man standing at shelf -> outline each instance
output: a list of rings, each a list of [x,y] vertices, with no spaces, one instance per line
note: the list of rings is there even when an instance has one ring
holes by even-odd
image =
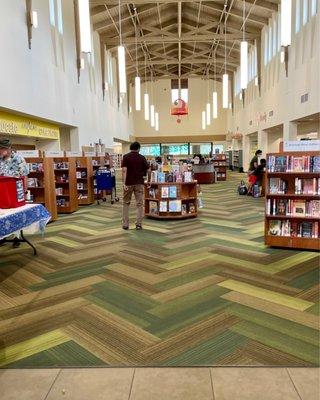
[[[122,165],[122,175],[124,192],[123,195],[123,214],[122,225],[123,229],[128,230],[129,228],[129,208],[133,192],[135,196],[137,213],[136,227],[137,231],[142,229],[142,222],[144,213],[143,208],[144,184],[144,178],[147,174],[148,168],[148,164],[146,158],[139,154],[140,148],[140,144],[137,142],[133,142],[130,146],[130,152],[123,156]]]
[[[19,154],[11,150],[11,143],[9,139],[0,139],[0,176],[6,177],[19,178],[23,179],[24,188],[26,188],[26,176],[28,175],[29,171],[27,164],[23,157]],[[21,243],[16,239],[13,243],[13,247],[18,247]],[[0,240],[0,245],[3,245],[5,242],[4,238],[3,240]]]
[[[9,139],[0,139],[0,176],[19,178],[23,178],[25,180],[29,172],[27,164],[23,157],[19,154],[11,150],[11,143]]]
[[[251,160],[249,165],[248,176],[248,180],[249,184],[248,185],[248,195],[252,195],[252,192],[253,186],[256,182],[257,181],[257,177],[255,176],[254,171],[258,168],[259,164],[259,159],[260,159],[262,155],[262,151],[261,150],[257,150],[255,153],[255,155]]]

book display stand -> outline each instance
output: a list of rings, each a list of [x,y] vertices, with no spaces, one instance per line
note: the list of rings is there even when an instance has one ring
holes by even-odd
[[[265,193],[266,199],[265,222],[265,244],[269,246],[316,250],[320,249],[319,229],[320,207],[320,157],[319,153],[313,152],[304,153],[298,152],[282,153],[267,154],[267,164]]]
[[[44,205],[51,214],[51,221],[57,220],[57,209],[55,188],[54,179],[53,158],[37,157],[29,158],[29,157],[25,159],[28,164],[29,169],[29,173],[27,179],[27,203],[38,203]]]
[[[76,161],[75,157],[54,157],[53,160],[53,164],[55,180],[55,185],[57,208],[58,213],[72,213],[78,209],[78,194],[77,189],[76,166]]]
[[[78,203],[80,205],[89,205],[94,202],[93,185],[93,168],[92,161],[91,157],[76,157],[76,175],[77,181]]]
[[[183,182],[145,183],[145,214],[147,217],[159,219],[174,219],[193,218],[197,216],[197,181],[193,181],[189,182]]]
[[[227,173],[227,158],[225,154],[214,154],[212,158],[215,171],[216,171],[216,180],[219,181],[226,181]]]

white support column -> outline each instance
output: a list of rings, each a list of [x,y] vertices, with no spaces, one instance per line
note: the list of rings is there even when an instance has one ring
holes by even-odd
[[[258,149],[262,150],[262,158],[265,158],[267,153],[268,153],[268,133],[262,129],[258,131]]]
[[[297,123],[289,121],[285,121],[283,125],[283,139],[284,141],[293,140],[297,140],[297,127],[298,127]]]
[[[249,135],[244,135],[242,139],[243,157],[243,167],[245,172],[249,171],[248,170],[249,165],[250,161],[250,142]]]

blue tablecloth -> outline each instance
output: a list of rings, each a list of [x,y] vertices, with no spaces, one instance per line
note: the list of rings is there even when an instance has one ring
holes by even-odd
[[[47,209],[43,205],[39,204],[27,204],[24,206],[12,209],[0,209],[0,240],[8,236],[14,235],[18,236],[21,230],[25,233],[34,233],[43,232],[46,225],[50,221],[51,216]]]

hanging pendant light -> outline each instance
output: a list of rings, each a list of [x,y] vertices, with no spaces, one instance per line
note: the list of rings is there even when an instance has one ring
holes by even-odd
[[[217,119],[218,115],[218,96],[216,86],[216,51],[214,54],[214,89],[213,94],[212,113],[212,117],[213,119]]]
[[[121,19],[121,7],[120,0],[119,1],[119,34],[120,44],[118,47],[118,64],[119,84],[119,91],[120,95],[125,95],[127,91],[126,74],[125,48],[122,44]]]
[[[159,131],[159,114],[157,111],[155,114],[155,130],[158,131]]]
[[[229,90],[228,85],[229,87],[228,81],[227,66],[226,68],[227,63],[226,52],[226,4],[224,5],[225,17],[224,31],[225,41],[225,72],[223,75],[223,107],[224,109],[228,109],[229,103],[229,94],[228,92]]]
[[[204,111],[202,111],[202,129],[205,130],[206,128],[206,112]]]
[[[138,45],[137,41],[138,33],[136,28],[137,26],[137,20],[135,23],[135,27],[136,47],[136,67],[137,75],[135,78],[135,107],[136,111],[140,111],[141,109],[141,82],[139,74],[138,65]]]
[[[215,90],[213,93],[213,110],[212,114],[213,119],[217,119],[218,117],[218,103],[217,105],[218,98],[217,93]]]
[[[81,52],[86,53],[90,53],[92,52],[91,41],[91,30],[90,17],[89,0],[78,0],[79,25],[80,35],[80,48]]]
[[[150,107],[150,123],[151,127],[155,127],[155,106],[152,104]]]
[[[146,53],[145,56],[145,86],[144,103],[144,117],[146,121],[149,121],[150,110],[149,107],[150,107],[149,100],[149,95],[147,92],[147,68],[146,57]]]
[[[136,111],[140,111],[141,109],[141,81],[139,76],[136,76],[135,79],[135,107]]]
[[[248,80],[248,43],[245,39],[245,0],[243,0],[243,40],[241,41],[240,50],[240,65],[241,89],[245,89],[247,88]]]
[[[155,107],[153,103],[154,100],[153,95],[153,75],[151,70],[151,102],[152,104],[150,106],[150,123],[151,127],[155,127]]]
[[[211,124],[211,115],[210,98],[210,87],[209,72],[209,68],[207,71],[207,96],[206,113],[206,124],[209,125]]]
[[[150,116],[149,103],[149,95],[150,94],[146,93],[144,95],[144,117],[146,121],[149,121]]]
[[[209,125],[211,124],[211,110],[210,103],[207,103],[206,106],[206,124]]]
[[[292,0],[281,0],[281,46],[287,46],[291,45],[291,26],[292,4]]]

